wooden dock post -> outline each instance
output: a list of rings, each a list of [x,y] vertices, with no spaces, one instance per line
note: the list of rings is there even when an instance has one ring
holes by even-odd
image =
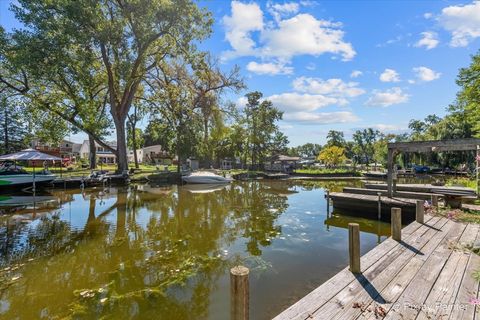
[[[402,227],[401,220],[401,208],[395,208],[395,207],[391,209],[391,228],[392,238],[397,241],[401,241],[401,231]]]
[[[237,266],[230,269],[231,302],[231,320],[249,320],[249,268],[242,266]]]
[[[360,245],[359,224],[357,223],[348,223],[349,235],[349,255],[350,263],[349,261],[350,266],[349,268],[352,273],[361,273],[360,258]]]
[[[378,220],[382,219],[381,218],[381,197],[382,193],[380,192],[377,193],[378,197]]]
[[[424,201],[422,200],[417,200],[416,203],[416,221],[423,224],[424,222],[424,212],[425,214],[424,205]],[[437,200],[437,204],[438,206],[438,202]]]
[[[329,191],[327,188],[325,191],[325,196],[327,204],[327,217],[329,217],[330,209],[330,200]]]
[[[431,198],[431,202],[433,207],[438,208],[438,195],[432,195]]]

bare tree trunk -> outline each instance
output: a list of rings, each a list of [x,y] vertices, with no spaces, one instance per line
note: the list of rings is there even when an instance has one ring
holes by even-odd
[[[95,169],[97,165],[96,160],[96,147],[95,138],[94,140],[93,136],[89,135],[89,159],[90,169]]]

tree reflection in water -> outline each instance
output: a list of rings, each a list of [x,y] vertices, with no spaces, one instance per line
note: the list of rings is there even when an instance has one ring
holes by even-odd
[[[83,228],[73,227],[66,217],[65,206],[26,223],[11,224],[12,217],[3,217],[0,221],[0,232],[2,243],[0,265],[5,265],[0,277],[6,280],[0,290],[0,303],[6,307],[0,310],[0,317],[22,319],[67,317],[82,319],[93,319],[105,316],[112,318],[136,318],[199,319],[208,317],[210,296],[217,288],[218,279],[228,273],[229,267],[240,257],[260,256],[263,248],[282,232],[276,220],[288,207],[287,196],[291,191],[292,185],[252,182],[234,184],[210,193],[196,193],[182,187],[164,187],[134,186],[124,189],[101,191],[90,191],[72,202],[72,213],[77,221],[84,220]],[[243,241],[247,252],[228,256],[222,249]]]

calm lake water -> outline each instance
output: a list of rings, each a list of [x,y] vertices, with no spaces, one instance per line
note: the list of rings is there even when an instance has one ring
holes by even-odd
[[[55,190],[37,197],[45,203],[28,204],[28,198],[7,199],[0,195],[0,202],[25,202],[21,207],[8,206],[0,208],[0,271],[0,319],[55,319],[59,318],[90,319],[229,319],[229,268],[242,263],[250,268],[251,319],[270,319],[339,271],[348,264],[348,240],[347,223],[360,222],[362,254],[373,248],[390,234],[389,224],[335,213],[328,217],[324,189],[339,190],[344,186],[359,184],[353,181],[347,182],[254,181],[234,183],[226,186],[164,186],[134,185],[124,188],[73,190]]]

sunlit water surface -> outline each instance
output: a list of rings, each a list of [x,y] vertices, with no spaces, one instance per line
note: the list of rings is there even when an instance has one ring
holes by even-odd
[[[255,181],[238,182],[225,186],[164,186],[134,185],[126,188],[88,189],[82,193],[78,190],[56,190],[36,198],[46,202],[32,204],[28,198],[17,198],[22,205],[1,207],[0,223],[0,319],[55,319],[59,318],[88,319],[180,319],[229,319],[229,268],[240,263],[250,268],[250,319],[270,319],[348,265],[348,239],[347,226],[349,222],[360,222],[362,255],[390,235],[389,224],[335,213],[328,215],[324,189],[339,190],[344,186],[359,185],[355,181],[345,182]]]

